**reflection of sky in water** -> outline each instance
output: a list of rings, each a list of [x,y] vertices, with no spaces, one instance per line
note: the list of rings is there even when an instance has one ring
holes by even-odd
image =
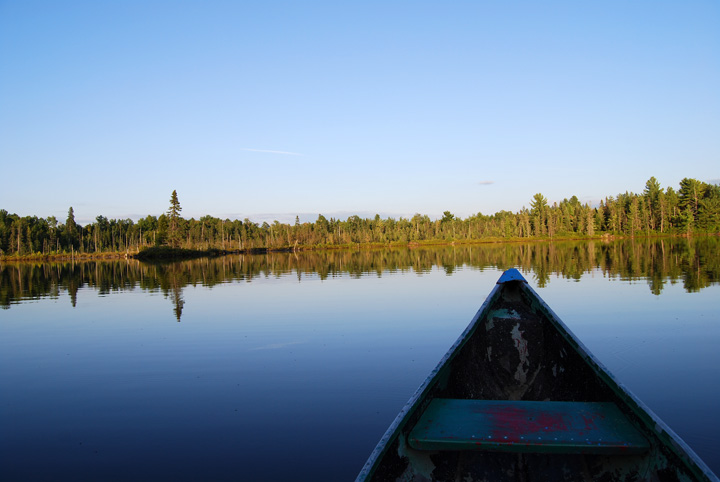
[[[28,480],[59,473],[71,478],[148,478],[157,480],[240,479],[280,480],[301,473],[323,473],[316,479],[339,480],[353,478],[392,419],[472,318],[500,275],[496,269],[459,268],[450,276],[437,267],[420,275],[411,270],[354,277],[345,274],[321,280],[318,276],[292,273],[206,287],[189,285],[182,288],[182,323],[177,323],[169,300],[161,293],[137,289],[100,296],[92,289],[80,288],[75,309],[64,296],[23,303],[0,314],[0,425],[6,435],[0,438],[1,478]],[[552,277],[545,288],[537,288],[531,274],[526,276],[539,293],[597,357],[682,436],[718,471],[718,443],[709,435],[720,432],[720,420],[713,411],[720,400],[720,326],[717,313],[718,285],[689,294],[679,285],[667,284],[660,296],[653,295],[644,281],[609,280],[596,271],[576,282]]]

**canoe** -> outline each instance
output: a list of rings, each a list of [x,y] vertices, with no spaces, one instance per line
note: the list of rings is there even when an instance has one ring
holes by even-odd
[[[517,270],[511,268],[503,274],[467,328],[408,402],[382,437],[358,476],[357,481],[615,481],[667,481],[681,480],[718,481],[717,477],[690,447],[613,376],[583,345],[529,285]]]

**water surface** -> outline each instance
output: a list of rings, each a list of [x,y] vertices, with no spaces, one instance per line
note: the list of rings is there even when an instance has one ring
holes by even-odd
[[[609,369],[696,450],[715,471],[720,473],[720,419],[715,412],[720,400],[720,308],[718,238],[632,242],[501,245],[410,250],[352,251],[242,256],[151,266],[132,261],[65,264],[21,264],[0,266],[0,448],[0,478],[4,480],[282,480],[299,477],[320,480],[352,480],[395,415],[466,326],[505,268],[519,266],[532,286]]]

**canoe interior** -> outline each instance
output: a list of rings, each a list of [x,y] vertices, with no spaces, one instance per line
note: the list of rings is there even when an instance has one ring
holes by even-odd
[[[403,410],[383,438],[357,480],[395,481],[488,481],[492,480],[527,481],[541,480],[574,481],[607,480],[718,480],[687,446],[613,378],[589,353],[516,271],[498,283],[467,329]],[[447,399],[594,402],[611,402],[618,406],[624,415],[649,442],[649,449],[642,454],[511,453],[482,450],[415,450],[408,443],[410,433],[432,400],[437,398]]]

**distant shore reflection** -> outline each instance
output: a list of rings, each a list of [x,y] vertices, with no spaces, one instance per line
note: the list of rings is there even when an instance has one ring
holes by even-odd
[[[530,275],[538,286],[544,287],[553,275],[579,280],[583,274],[599,269],[605,276],[633,280],[645,280],[653,294],[660,295],[666,283],[681,282],[686,291],[695,292],[718,282],[720,278],[720,237],[664,238],[609,241],[513,243],[392,249],[336,250],[254,255],[233,255],[217,258],[157,264],[142,263],[136,260],[95,261],[51,263],[24,262],[0,264],[0,308],[8,309],[17,302],[45,297],[58,298],[63,292],[68,294],[73,308],[77,303],[77,293],[80,288],[90,287],[102,294],[138,288],[149,291],[159,291],[172,302],[175,318],[180,322],[184,306],[183,287],[196,284],[206,286],[235,281],[251,282],[257,278],[296,275],[299,282],[305,276],[315,276],[321,279],[345,275],[353,277],[380,276],[387,272],[411,270],[420,275],[438,267],[450,275],[459,267],[507,269],[515,266]]]

